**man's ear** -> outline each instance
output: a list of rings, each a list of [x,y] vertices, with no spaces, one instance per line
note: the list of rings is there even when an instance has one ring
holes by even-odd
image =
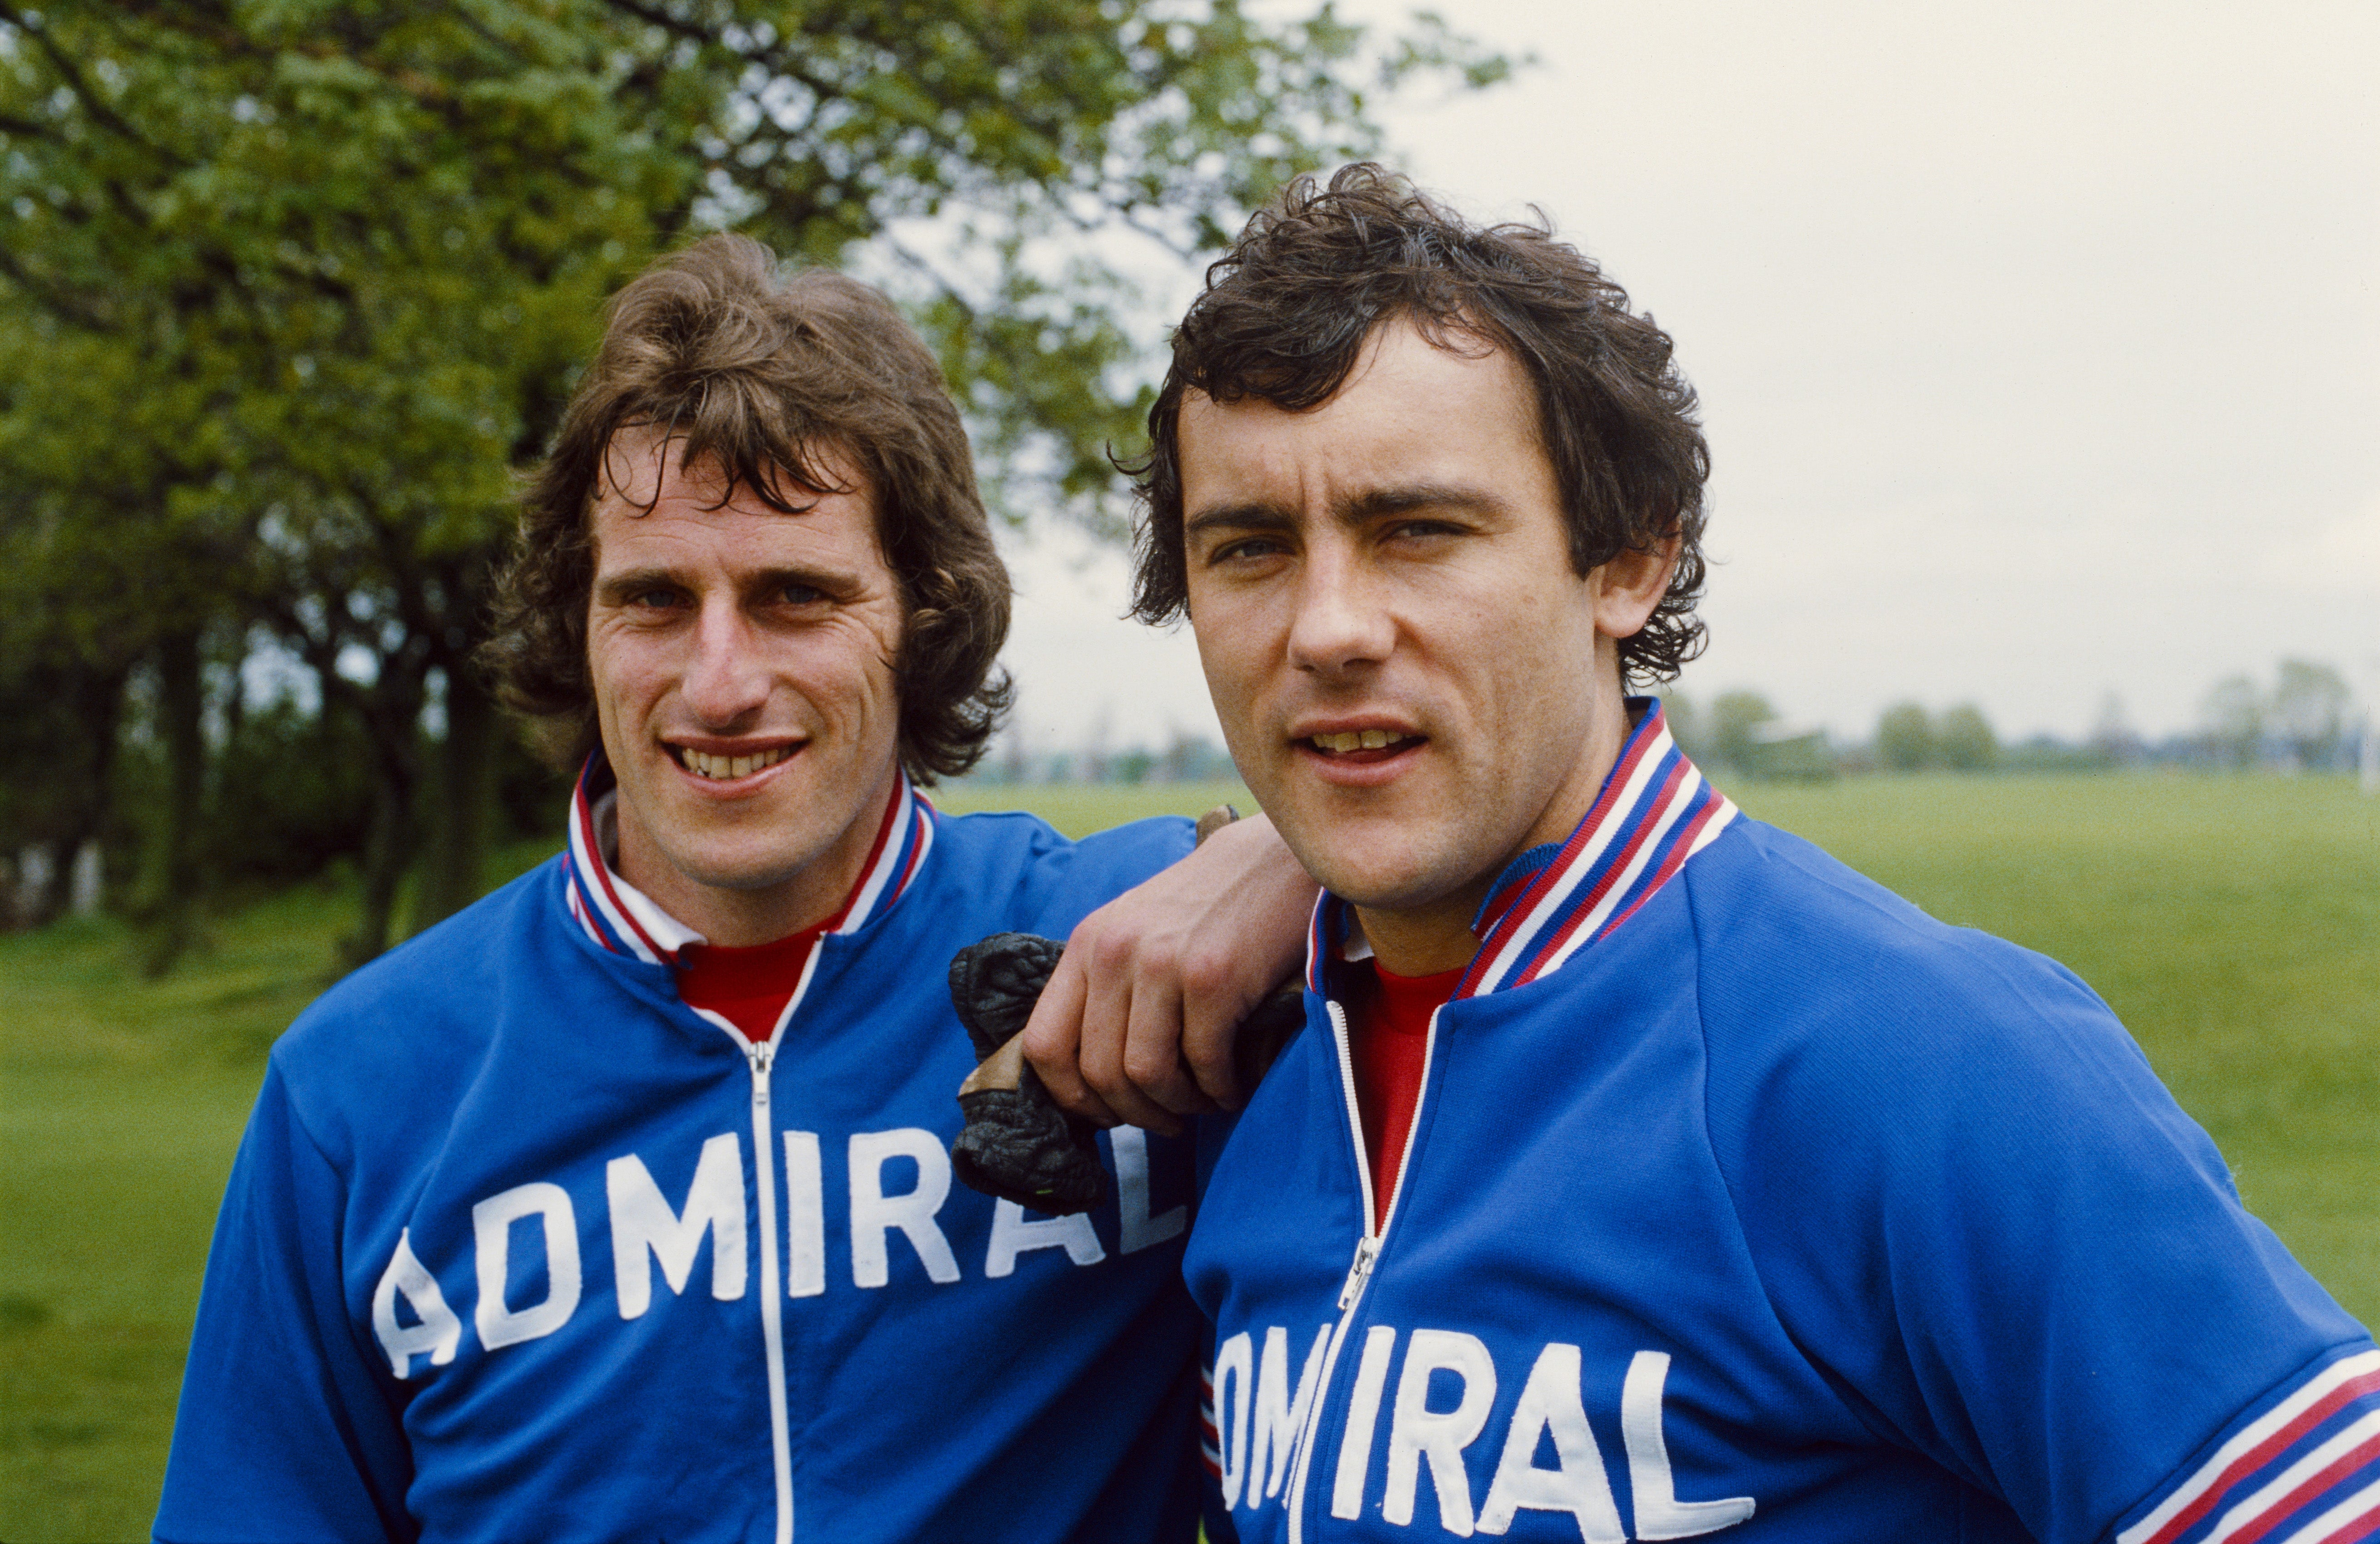
[[[1633,637],[1645,626],[1667,592],[1678,558],[1682,538],[1674,530],[1648,549],[1626,549],[1595,569],[1589,577],[1597,633],[1615,639]]]

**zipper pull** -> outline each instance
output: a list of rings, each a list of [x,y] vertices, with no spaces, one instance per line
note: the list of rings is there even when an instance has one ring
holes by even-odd
[[[1351,1307],[1361,1294],[1370,1274],[1379,1248],[1379,1241],[1377,1237],[1367,1236],[1359,1241],[1348,1275],[1337,1302],[1337,1308],[1343,1313]]]
[[[747,1057],[756,1074],[765,1077],[771,1071],[773,1063],[774,1044],[769,1041],[752,1041],[747,1043]]]

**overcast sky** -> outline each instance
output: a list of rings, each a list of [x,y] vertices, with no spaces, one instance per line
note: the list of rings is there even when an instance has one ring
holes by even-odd
[[[1764,691],[1788,716],[1863,736],[1888,701],[1979,702],[2005,736],[2085,734],[2110,691],[2146,733],[2189,728],[2213,682],[2296,655],[2335,663],[2369,696],[2380,658],[2380,7],[2362,0],[2319,4],[2075,4],[1535,5],[1454,0],[1439,7],[1459,30],[1541,59],[1514,83],[1470,99],[1411,96],[1381,112],[1398,163],[1473,217],[1519,217],[1535,202],[1670,330],[1703,402],[1713,455],[1709,651],[1683,682],[1698,699],[1741,686]],[[1030,744],[1074,745],[1104,714],[1111,744],[1213,731],[1190,640],[1123,623],[1123,564],[1070,537],[1013,549],[1024,596],[1010,653]],[[1404,6],[1357,2],[1342,13],[1392,22]]]

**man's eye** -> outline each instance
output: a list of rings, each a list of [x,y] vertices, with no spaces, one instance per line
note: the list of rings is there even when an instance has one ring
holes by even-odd
[[[654,589],[636,593],[629,598],[629,604],[634,607],[645,609],[668,609],[677,605],[679,599],[675,591],[665,589]]]
[[[795,582],[789,582],[782,587],[780,598],[784,603],[798,607],[813,605],[822,602],[828,599],[823,591],[812,585]]]
[[[1280,554],[1286,548],[1276,537],[1250,537],[1226,542],[1209,553],[1208,563],[1215,564],[1265,558]]]

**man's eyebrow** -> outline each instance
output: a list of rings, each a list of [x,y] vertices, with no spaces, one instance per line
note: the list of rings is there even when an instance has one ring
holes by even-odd
[[[646,566],[597,576],[593,587],[597,593],[611,598],[654,589],[681,587],[685,581],[680,575],[665,567]]]
[[[1213,530],[1288,530],[1295,525],[1293,516],[1277,506],[1260,502],[1250,501],[1208,506],[1188,517],[1184,523],[1184,536],[1195,536]]]
[[[1502,513],[1509,507],[1507,500],[1489,490],[1467,484],[1416,483],[1366,490],[1341,503],[1333,513],[1342,523],[1354,524],[1387,517],[1426,510],[1464,511],[1478,514]]]
[[[1490,514],[1504,512],[1509,501],[1490,490],[1461,483],[1416,483],[1368,489],[1337,504],[1333,517],[1342,523],[1352,524],[1429,509]],[[1194,536],[1213,530],[1288,530],[1295,525],[1295,516],[1279,506],[1258,500],[1211,505],[1184,518],[1184,536]]]
[[[799,565],[768,567],[751,576],[749,588],[756,591],[774,590],[789,584],[798,584],[837,595],[856,588],[858,582],[856,574],[847,567]]]
[[[794,565],[772,566],[744,576],[744,588],[752,591],[764,591],[796,583],[836,594],[851,589],[855,583],[855,574],[840,566]],[[686,589],[688,581],[683,574],[667,566],[650,565],[597,577],[594,591],[611,600],[653,589]]]

